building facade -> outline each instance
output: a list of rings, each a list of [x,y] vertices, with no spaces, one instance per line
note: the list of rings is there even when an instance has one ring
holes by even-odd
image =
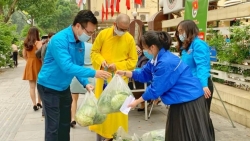
[[[120,4],[119,5],[120,13],[124,13],[128,15],[131,19],[135,19],[134,18],[132,13],[136,11],[137,11],[137,17],[135,17],[145,23],[147,23],[150,17],[156,13],[159,10],[158,5],[158,0],[142,0],[142,5],[138,5],[134,4],[134,0],[129,0],[130,2],[130,9],[128,10],[126,6],[126,0],[120,0]],[[104,11],[106,11],[105,0],[90,0],[86,3],[87,5],[89,1],[90,3],[90,9],[96,16],[99,22],[98,27],[99,25],[99,29],[105,28],[110,26],[111,25],[112,25],[115,20],[118,14],[114,8],[114,15],[115,16],[111,17],[111,9],[109,6],[108,11],[108,18],[106,21],[106,16],[105,14],[103,22],[102,20],[102,5],[104,5]],[[107,0],[109,1],[111,0]]]

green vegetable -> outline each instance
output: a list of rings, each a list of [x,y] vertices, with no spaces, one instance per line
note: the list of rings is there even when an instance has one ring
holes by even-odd
[[[94,97],[88,96],[84,101],[84,102],[78,110],[75,116],[76,121],[79,125],[83,126],[83,127],[92,125],[96,124],[100,124],[104,122],[106,118],[106,114],[104,114],[100,113],[97,109],[97,99]]]
[[[98,112],[95,116],[94,121],[95,124],[99,124],[103,123],[106,119],[106,115],[104,114],[102,114]]]
[[[76,116],[75,118],[77,122],[80,126],[87,127],[85,126],[93,125],[93,119],[92,118],[87,116],[82,115],[80,116]]]
[[[97,111],[95,107],[84,105],[86,106],[83,106],[81,111],[82,115],[92,118],[96,115]]]
[[[116,91],[114,90],[109,93],[105,95],[101,96],[101,97],[98,101],[98,110],[102,113],[107,114],[111,113],[118,112],[120,108],[124,102],[125,100],[129,95],[127,92],[120,91]]]
[[[118,112],[120,108],[126,99],[127,97],[127,95],[122,94],[124,93],[119,93],[119,92],[112,98],[111,103],[111,105],[113,110],[118,110]]]

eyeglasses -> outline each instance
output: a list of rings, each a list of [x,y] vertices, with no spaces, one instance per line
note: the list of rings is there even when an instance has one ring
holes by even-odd
[[[92,36],[95,32],[96,31],[92,32],[88,31],[87,29],[83,27],[83,28],[87,33],[89,36]]]

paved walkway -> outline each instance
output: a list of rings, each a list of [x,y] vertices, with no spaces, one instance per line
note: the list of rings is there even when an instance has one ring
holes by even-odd
[[[21,60],[20,59],[18,68],[12,69],[8,69],[4,72],[0,74],[0,141],[44,141],[44,119],[41,115],[41,110],[37,111],[33,111],[31,101],[29,95],[29,91],[28,82],[22,80],[22,77],[25,64],[25,61]],[[134,133],[141,135],[146,132],[152,130],[164,128],[165,126],[167,110],[166,110],[165,106],[157,106],[153,111],[150,119],[147,121],[144,120],[144,114],[140,112],[135,111],[131,111],[129,117],[129,131],[131,135]],[[216,141],[250,141],[250,129],[243,126],[239,124],[235,123],[236,128],[232,128],[230,122],[225,118],[211,112],[211,117],[213,121],[216,134]],[[95,141],[95,134],[87,129],[79,126],[75,126],[77,127],[71,130],[71,141]],[[80,102],[83,98],[83,95],[80,96]]]

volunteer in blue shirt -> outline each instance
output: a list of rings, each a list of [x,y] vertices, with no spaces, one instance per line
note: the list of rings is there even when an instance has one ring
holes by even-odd
[[[196,24],[191,20],[185,20],[181,22],[180,22],[176,30],[176,36],[178,44],[178,48],[180,48],[181,59],[187,64],[188,64],[192,71],[192,74],[197,77],[200,81],[203,87],[204,93],[206,100],[208,111],[210,111],[211,102],[212,98],[213,90],[213,85],[210,76],[210,49],[208,45],[202,40],[198,38],[199,30]]]
[[[170,106],[168,113],[167,121],[166,126],[166,134],[165,141],[213,141],[209,128],[209,124],[211,124],[211,120],[209,120],[209,114],[205,106],[205,99],[203,95],[203,90],[198,78],[194,77],[193,76],[190,69],[186,64],[181,61],[179,57],[169,52],[169,50],[171,43],[171,37],[168,33],[164,32],[148,31],[141,37],[140,42],[144,49],[146,51],[155,57],[145,65],[140,70],[130,71],[118,71],[116,72],[122,76],[131,77],[135,80],[142,82],[146,82],[150,81],[152,82],[147,88],[143,95],[138,99],[129,104],[129,107],[134,107],[143,101],[151,99],[156,99],[160,96],[163,103]]]
[[[84,42],[88,41],[90,37],[94,32],[97,24],[97,20],[93,13],[89,10],[81,10],[76,16],[74,20],[72,25],[59,32],[53,36],[48,45],[43,65],[38,76],[38,83],[37,87],[42,100],[45,114],[45,141],[69,141],[70,139],[71,104],[72,100],[69,86],[74,75],[85,88],[90,91],[94,87],[88,83],[88,77],[95,77],[99,78],[106,79],[112,75],[107,72],[100,70],[96,71],[89,68],[83,67],[84,63],[84,55],[85,49]]]
[[[176,32],[175,37],[176,35],[178,45],[177,46],[180,52],[181,57],[182,61],[186,63],[191,69],[193,76],[197,77],[200,81],[201,82],[206,100],[206,107],[209,113],[210,109],[213,92],[213,85],[212,81],[210,77],[210,49],[208,45],[202,40],[198,38],[199,30],[199,29],[193,20],[184,20],[179,23],[176,29]],[[215,138],[213,124],[211,124],[210,127],[213,138]]]

